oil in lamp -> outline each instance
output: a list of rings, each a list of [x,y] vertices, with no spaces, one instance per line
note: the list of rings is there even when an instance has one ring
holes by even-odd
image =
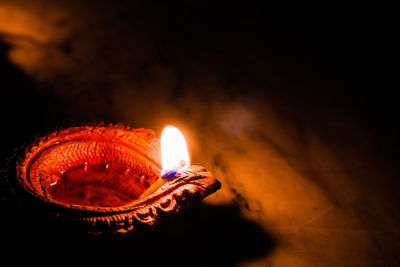
[[[177,213],[192,202],[200,200],[218,190],[221,185],[204,167],[191,165],[184,138],[178,129],[171,126],[165,128],[160,141],[150,129],[135,129],[119,124],[99,124],[87,126],[67,128],[43,137],[27,147],[17,164],[17,187],[35,203],[46,209],[49,214],[71,223],[76,223],[95,233],[109,232],[118,233],[125,233],[149,226],[155,226],[164,218]]]

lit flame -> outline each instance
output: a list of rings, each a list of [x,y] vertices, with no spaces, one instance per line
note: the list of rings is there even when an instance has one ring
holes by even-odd
[[[183,134],[176,128],[172,126],[168,126],[164,128],[161,137],[161,152],[162,170],[161,174],[163,178],[171,178],[177,175],[184,170],[190,165],[190,161],[185,140]]]

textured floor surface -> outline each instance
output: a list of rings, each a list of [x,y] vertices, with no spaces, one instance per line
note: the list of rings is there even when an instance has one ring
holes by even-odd
[[[116,5],[102,0],[95,4],[88,1],[0,1],[0,77],[2,125],[2,162],[8,157],[13,149],[38,134],[50,132],[54,129],[94,121],[123,122],[134,127],[152,128],[159,135],[164,125],[173,124],[183,131],[187,139],[193,163],[205,166],[222,182],[222,189],[172,223],[144,236],[128,238],[68,236],[59,229],[24,217],[10,202],[4,187],[1,206],[3,215],[1,260],[19,260],[22,252],[34,260],[39,253],[52,261],[62,258],[67,262],[144,263],[160,265],[327,266],[400,266],[400,237],[399,182],[395,100],[384,80],[382,59],[388,51],[375,43],[391,30],[375,23],[375,18],[347,7],[293,7],[275,6],[259,7],[240,2],[227,5],[196,1],[192,3],[138,3],[123,1]],[[40,248],[35,245],[38,240],[45,242]]]

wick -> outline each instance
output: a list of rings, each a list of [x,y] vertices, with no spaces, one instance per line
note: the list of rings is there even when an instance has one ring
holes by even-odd
[[[186,161],[182,160],[181,160],[178,165],[168,170],[164,173],[161,176],[162,179],[169,179],[177,177],[182,174],[185,170],[187,166],[187,165]]]

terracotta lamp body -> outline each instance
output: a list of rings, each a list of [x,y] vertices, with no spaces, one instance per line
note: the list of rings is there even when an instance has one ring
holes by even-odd
[[[122,125],[98,125],[94,126],[74,127],[55,132],[39,139],[25,150],[24,156],[20,159],[17,165],[17,174],[19,186],[42,205],[46,206],[51,214],[63,219],[82,224],[88,227],[90,231],[97,232],[107,231],[125,233],[144,225],[153,226],[166,216],[177,213],[185,206],[191,202],[200,200],[219,189],[221,185],[210,172],[199,166],[191,166],[182,174],[169,180],[161,180],[160,147],[160,139],[156,137],[153,131],[146,129],[131,129]]]

